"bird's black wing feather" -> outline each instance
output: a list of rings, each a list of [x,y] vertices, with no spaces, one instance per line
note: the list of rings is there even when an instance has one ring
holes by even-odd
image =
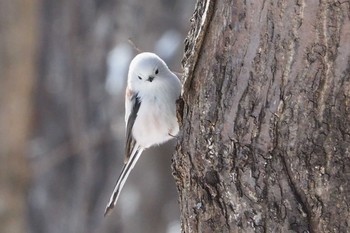
[[[125,164],[129,159],[133,149],[135,146],[136,142],[132,135],[132,130],[141,104],[140,98],[136,92],[131,98],[132,105],[131,112],[128,118],[126,129],[126,136],[125,155],[125,162],[124,160]]]

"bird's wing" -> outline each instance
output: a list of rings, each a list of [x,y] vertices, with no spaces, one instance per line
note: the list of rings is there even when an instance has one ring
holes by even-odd
[[[109,202],[105,210],[105,216],[113,209],[117,202],[117,200],[122,189],[131,170],[132,170],[140,156],[143,150],[143,149],[135,140],[132,135],[132,131],[137,115],[139,109],[141,104],[140,100],[137,94],[127,89],[126,92],[126,99],[125,103],[126,111],[125,115],[126,123],[126,134],[125,157],[125,163],[122,169],[122,171],[117,181]]]
[[[126,99],[125,103],[126,111],[125,115],[126,123],[126,134],[125,155],[125,159],[124,161],[126,164],[130,157],[136,144],[136,142],[132,135],[132,130],[141,104],[140,99],[137,93],[130,91],[130,89],[127,89],[126,94]]]

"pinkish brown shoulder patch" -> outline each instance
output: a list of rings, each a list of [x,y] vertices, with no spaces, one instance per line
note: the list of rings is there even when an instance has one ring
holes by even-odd
[[[130,90],[127,86],[125,96],[127,99],[131,99],[131,98],[134,94],[134,93],[131,89]]]

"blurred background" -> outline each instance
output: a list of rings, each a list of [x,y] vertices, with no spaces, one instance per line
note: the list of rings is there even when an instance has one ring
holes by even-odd
[[[88,233],[92,232],[149,233],[180,233],[179,212],[176,189],[170,168],[174,142],[146,151],[137,164],[124,188],[118,203],[112,214],[104,218],[103,213],[123,163],[124,141],[124,92],[129,61],[138,53],[134,47],[144,51],[155,52],[166,61],[173,71],[182,73],[180,63],[183,51],[183,42],[189,28],[191,15],[194,8],[195,0],[145,0],[0,0],[0,233]]]

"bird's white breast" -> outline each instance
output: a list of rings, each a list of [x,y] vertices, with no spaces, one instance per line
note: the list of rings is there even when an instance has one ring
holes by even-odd
[[[139,111],[136,118],[132,132],[135,139],[143,148],[147,148],[153,145],[163,143],[173,138],[178,133],[179,129],[178,123],[176,117],[176,112],[175,99],[171,102],[163,100],[158,99],[155,97],[150,98],[143,98],[141,104]]]

